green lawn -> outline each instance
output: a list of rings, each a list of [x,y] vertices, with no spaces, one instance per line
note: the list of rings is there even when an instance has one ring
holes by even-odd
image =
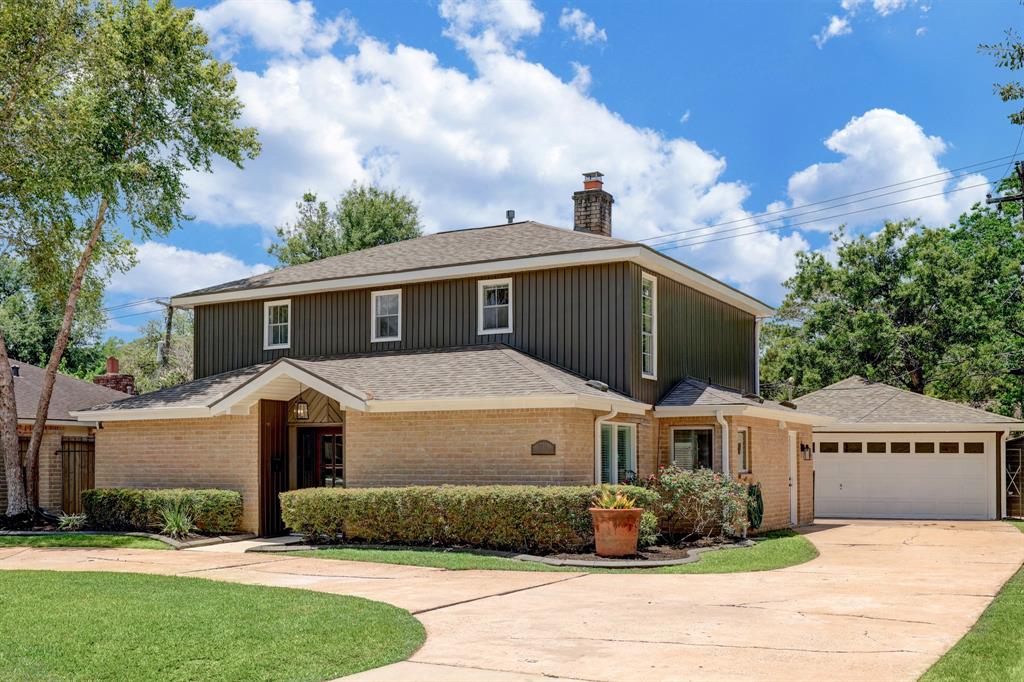
[[[1008,581],[971,630],[921,677],[922,682],[938,682],[967,680],[1000,682],[1024,679],[1024,567]],[[1023,532],[1024,521],[1009,521]]]
[[[141,549],[170,549],[169,545],[160,541],[145,537],[111,534],[68,534],[22,536],[16,535],[0,535],[0,548],[14,546],[37,547],[91,547]]]
[[[467,552],[436,550],[394,549],[367,549],[351,547],[300,551],[290,553],[315,558],[374,562],[431,567],[452,570],[501,570],[563,572],[666,573],[678,574],[695,573],[727,573],[771,570],[806,562],[816,557],[818,553],[812,544],[802,536],[790,530],[769,532],[752,547],[720,550],[702,554],[698,562],[674,566],[645,569],[591,569],[553,566],[504,558],[478,555]]]
[[[29,571],[0,571],[0,677],[7,680],[327,680],[405,659],[420,646],[426,637],[422,626],[407,611],[365,599],[300,590],[223,583],[197,578],[181,578],[132,574]]]

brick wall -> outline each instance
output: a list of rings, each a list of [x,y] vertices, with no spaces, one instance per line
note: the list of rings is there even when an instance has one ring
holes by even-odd
[[[781,429],[778,421],[743,417],[726,417],[730,432],[730,471],[741,480],[761,483],[765,509],[764,520],[760,531],[790,527],[789,471],[788,467],[789,431],[798,431],[797,443],[812,443],[811,426],[788,423]],[[658,420],[658,463],[667,466],[670,460],[671,428],[675,426],[701,426],[713,428],[713,468],[722,471],[721,442],[721,428],[715,419],[710,417],[687,417],[683,418],[663,418]],[[798,525],[810,524],[814,519],[813,501],[813,461],[805,460],[798,453]],[[739,474],[736,430],[741,427],[749,427],[751,470],[749,474]]]
[[[62,433],[65,431],[64,427],[45,426],[39,453],[39,478],[38,485],[40,506],[45,510],[54,513],[60,513],[62,502],[62,463],[60,454]],[[7,509],[7,489],[5,468],[0,461],[0,513]],[[31,437],[31,425],[18,425],[18,439]],[[69,435],[88,435],[88,429],[68,428]]]
[[[96,433],[96,487],[171,488],[177,487],[230,489],[240,492],[243,497],[243,530],[255,532],[258,524],[258,418],[255,414],[243,416],[223,416],[199,419],[153,420],[106,422]]]
[[[592,484],[594,472],[594,420],[598,413],[577,409],[522,409],[451,412],[366,413],[350,411],[346,414],[346,483],[353,487],[432,484]],[[538,440],[548,440],[556,445],[556,454],[552,456],[531,455],[531,445]]]

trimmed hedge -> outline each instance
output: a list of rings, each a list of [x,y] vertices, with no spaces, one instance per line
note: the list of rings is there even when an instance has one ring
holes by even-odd
[[[209,534],[231,533],[237,529],[242,517],[242,495],[236,491],[213,489],[159,489],[99,488],[82,492],[83,505],[91,527],[100,530],[132,530],[147,531],[158,530],[163,526],[162,511],[182,505],[201,532]]]
[[[581,486],[414,486],[393,488],[310,488],[282,493],[280,497],[283,520],[288,527],[314,540],[356,539],[373,543],[458,546],[538,553],[580,552],[593,544],[593,529],[589,509],[597,488]],[[631,486],[615,486],[635,499],[638,506],[652,509],[658,499],[657,494],[647,489]]]

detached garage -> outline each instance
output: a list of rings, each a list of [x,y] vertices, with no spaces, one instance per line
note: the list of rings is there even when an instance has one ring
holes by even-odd
[[[801,410],[836,417],[836,423],[814,429],[815,512],[819,518],[837,517],[935,519],[992,519],[1004,516],[1006,495],[1005,444],[1011,431],[1024,428],[1024,424],[1018,420],[910,392],[855,376],[795,400]]]

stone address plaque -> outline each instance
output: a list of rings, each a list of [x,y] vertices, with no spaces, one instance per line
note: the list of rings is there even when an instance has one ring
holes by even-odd
[[[531,445],[531,454],[535,456],[549,456],[557,454],[555,444],[547,440],[540,440]]]

